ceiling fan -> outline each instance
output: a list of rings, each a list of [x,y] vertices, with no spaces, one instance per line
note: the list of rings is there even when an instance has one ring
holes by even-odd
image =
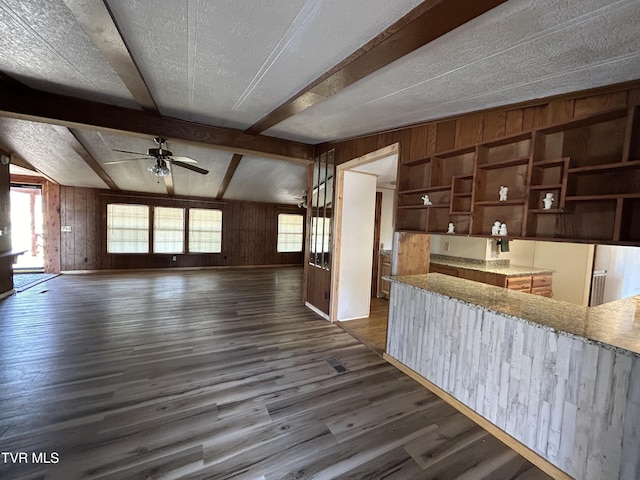
[[[190,157],[182,156],[174,156],[172,152],[165,148],[166,141],[161,137],[155,137],[154,140],[158,147],[148,149],[146,155],[145,153],[114,149],[112,151],[138,155],[144,155],[144,157],[105,162],[105,164],[115,164],[138,160],[145,160],[151,158],[155,159],[156,163],[148,168],[149,172],[159,177],[168,176],[171,172],[167,165],[167,161],[172,166],[177,166],[205,175],[209,173],[208,170],[192,165],[198,162]]]

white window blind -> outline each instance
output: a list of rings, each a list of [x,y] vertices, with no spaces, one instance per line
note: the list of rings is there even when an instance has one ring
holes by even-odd
[[[154,207],[154,232],[153,247],[154,253],[184,253],[184,209],[180,208],[160,207]]]
[[[277,250],[279,252],[301,252],[303,244],[303,227],[304,219],[303,215],[295,214],[281,214],[278,215],[278,227]]]
[[[189,209],[189,252],[200,253],[221,253],[222,229],[222,211],[211,209]]]
[[[120,204],[107,204],[107,253],[149,253],[149,207],[142,205]]]

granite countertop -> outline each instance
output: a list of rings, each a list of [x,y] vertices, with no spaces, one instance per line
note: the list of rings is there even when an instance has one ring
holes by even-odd
[[[387,277],[390,281],[428,291],[474,305],[493,312],[504,314],[557,331],[562,334],[568,334],[605,347],[624,350],[640,356],[640,295],[612,302],[595,307],[585,307],[561,301],[441,274],[432,273],[422,275]]]
[[[442,255],[433,255],[429,258],[431,263],[446,266],[497,274],[508,276],[517,276],[539,274],[551,274],[555,270],[535,268],[527,266],[511,265],[508,260],[486,261],[462,258],[451,257]]]

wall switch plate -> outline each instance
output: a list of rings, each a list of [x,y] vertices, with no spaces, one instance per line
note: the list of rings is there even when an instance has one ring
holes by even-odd
[[[178,258],[174,255],[172,258],[173,261],[175,262],[177,259]]]
[[[445,240],[444,245],[444,251],[450,251],[450,242],[446,242]]]

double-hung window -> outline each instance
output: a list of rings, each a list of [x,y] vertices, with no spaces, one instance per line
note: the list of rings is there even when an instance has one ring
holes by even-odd
[[[153,249],[154,253],[184,253],[184,208],[158,207],[154,207],[154,214]]]
[[[278,216],[277,252],[301,252],[303,245],[303,234],[304,216],[299,214],[288,214],[280,213]]]
[[[149,207],[144,205],[120,204],[107,204],[107,253],[149,253]]]
[[[222,242],[222,211],[214,209],[197,209],[193,208],[189,210],[189,252],[198,253],[220,253]]]

